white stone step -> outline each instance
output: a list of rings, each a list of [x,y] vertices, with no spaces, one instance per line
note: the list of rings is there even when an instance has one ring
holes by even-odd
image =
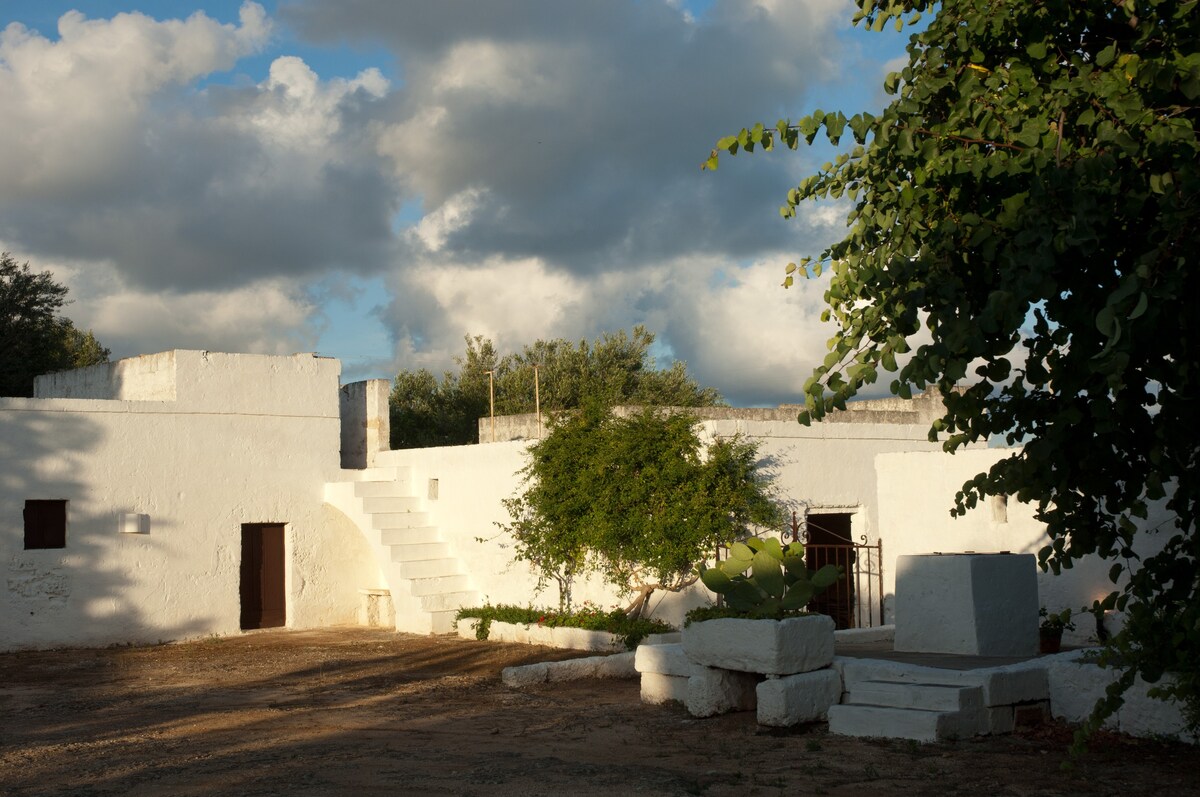
[[[360,481],[354,483],[354,494],[358,497],[401,497],[410,496],[407,484],[395,481]]]
[[[426,596],[436,594],[469,591],[470,583],[469,575],[461,574],[455,574],[423,578],[415,578],[410,581],[410,593],[415,596]]]
[[[373,514],[371,518],[373,528],[377,529],[408,528],[430,526],[428,513],[422,512],[388,512]]]
[[[363,511],[368,514],[377,515],[383,513],[417,513],[421,508],[421,500],[412,496],[394,495],[392,496],[375,496],[363,498]]]
[[[426,612],[455,611],[463,607],[471,606],[478,603],[478,594],[474,591],[458,591],[421,596],[421,605]]]
[[[439,559],[448,558],[449,548],[447,544],[443,542],[423,543],[390,545],[392,562],[409,562],[418,560]]]
[[[400,562],[398,566],[401,577],[407,579],[427,578],[460,574],[461,570],[457,559],[446,557],[404,561]]]
[[[914,708],[932,711],[980,711],[983,703],[981,687],[930,683],[918,683],[878,680],[857,682],[852,685],[845,702],[849,704],[860,704],[901,708]]]
[[[382,544],[391,545],[440,542],[440,535],[437,526],[420,526],[416,527],[380,529]]]
[[[398,467],[376,467],[341,471],[338,481],[352,482],[367,481],[374,481],[397,482],[407,485],[411,478],[411,469],[405,465]]]
[[[431,633],[438,634],[445,634],[456,633],[455,620],[457,613],[457,608],[454,609],[434,611],[430,612]]]
[[[918,709],[846,704],[830,706],[828,710],[829,733],[860,737],[902,738],[926,742],[931,742],[972,736],[976,733],[978,720],[972,722],[970,717],[956,712],[927,711]]]

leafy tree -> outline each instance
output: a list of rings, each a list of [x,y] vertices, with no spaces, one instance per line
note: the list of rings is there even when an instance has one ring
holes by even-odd
[[[592,344],[581,340],[576,346],[563,339],[540,340],[500,359],[492,342],[480,336],[466,337],[466,353],[457,359],[459,373],[445,372],[440,384],[428,370],[399,373],[391,398],[392,448],[477,443],[477,419],[488,415],[491,404],[488,371],[493,371],[492,387],[497,415],[531,413],[535,411],[534,365],[538,366],[537,398],[544,413],[579,408],[591,396],[609,404],[647,404],[669,406],[706,406],[721,403],[720,395],[713,388],[701,388],[688,376],[684,363],[676,362],[667,370],[656,370],[649,352],[655,335],[638,325],[629,336],[624,330],[604,335]]]
[[[769,481],[758,470],[756,446],[739,439],[719,440],[704,449],[696,433],[694,417],[649,406],[625,417],[615,417],[600,400],[589,399],[579,411],[555,416],[549,435],[531,447],[524,492],[505,502],[513,522],[503,528],[515,538],[518,558],[533,563],[541,576],[540,587],[552,579],[559,584],[560,608],[569,609],[574,578],[583,572],[598,571],[633,598],[626,610],[629,617],[642,617],[652,593],[659,590],[678,591],[697,581],[696,567],[718,547],[746,536],[750,525],[771,526],[779,521],[778,511],[769,494]]]
[[[1200,18],[1195,0],[1047,0],[1040,2],[860,0],[856,19],[874,30],[913,23],[932,10],[926,27],[910,37],[908,66],[886,78],[885,90],[895,98],[880,115],[816,112],[795,122],[754,128],[721,140],[706,165],[716,168],[720,152],[797,146],[822,136],[835,146],[852,138],[849,148],[790,191],[780,213],[789,219],[806,199],[832,199],[848,203],[848,234],[815,258],[788,265],[785,283],[831,267],[825,316],[838,326],[828,357],[805,386],[804,424],[842,405],[883,371],[894,373],[890,390],[901,397],[934,384],[945,399],[946,412],[930,432],[949,451],[998,435],[1023,448],[965,484],[952,511],[960,515],[987,494],[1012,494],[1033,504],[1051,539],[1038,558],[1056,573],[1087,554],[1113,558],[1112,578],[1128,580],[1098,607],[1124,609],[1129,622],[1115,643],[1123,673],[1092,719],[1094,724],[1113,711],[1136,674],[1158,684],[1158,695],[1183,699],[1194,728],[1200,714],[1200,540],[1196,535],[1197,483],[1198,270],[1187,263],[1197,247],[1200,200],[1200,145],[1196,133],[1200,92]],[[1160,500],[1172,514],[1171,528],[1160,529],[1161,554],[1137,558],[1138,521]],[[924,326],[929,340],[910,351],[910,340]]]
[[[59,315],[58,311],[67,303],[68,288],[54,281],[51,272],[31,272],[27,263],[19,265],[7,252],[0,255],[0,396],[32,396],[34,378],[41,374],[85,366],[107,361],[110,352],[99,343],[92,333],[79,331],[69,319]]]

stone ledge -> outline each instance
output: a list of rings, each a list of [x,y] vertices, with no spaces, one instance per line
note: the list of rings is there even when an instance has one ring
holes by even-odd
[[[638,676],[634,666],[634,652],[627,652],[606,656],[599,656],[553,662],[545,662],[505,668],[501,674],[502,681],[505,685],[516,688],[547,682],[560,682],[589,679],[624,678],[632,678]]]
[[[570,649],[601,652],[624,652],[626,648],[622,637],[606,632],[567,627],[549,627],[536,624],[515,624],[492,620],[489,631],[488,641],[539,645],[561,649]],[[479,618],[463,618],[457,622],[457,633],[462,639],[474,639]]]

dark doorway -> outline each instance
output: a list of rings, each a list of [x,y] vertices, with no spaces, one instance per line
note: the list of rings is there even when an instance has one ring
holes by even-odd
[[[286,624],[286,611],[284,573],[284,524],[242,524],[242,554],[240,576],[241,611],[240,628],[245,629],[280,627]]]
[[[852,513],[809,513],[807,517],[806,566],[814,571],[828,564],[841,566],[844,575],[835,585],[816,597],[808,606],[810,611],[826,614],[833,618],[838,629],[855,627],[855,597],[853,573],[857,553],[851,536]]]

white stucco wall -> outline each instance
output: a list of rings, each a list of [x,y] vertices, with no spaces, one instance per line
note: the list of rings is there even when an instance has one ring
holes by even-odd
[[[437,479],[437,498],[425,502],[432,521],[472,577],[472,586],[489,602],[551,606],[557,603],[557,586],[552,583],[539,595],[532,589],[537,577],[526,563],[513,561],[512,543],[496,524],[509,520],[501,502],[515,494],[520,486],[519,470],[526,464],[529,441],[510,441],[491,444],[381,452],[376,459],[377,467],[411,466],[414,491],[427,496],[430,479]],[[926,439],[927,427],[921,424],[833,423],[803,427],[793,421],[733,419],[702,421],[701,437],[705,440],[737,434],[756,439],[765,465],[775,476],[778,495],[799,510],[852,512],[853,536],[877,539],[875,456],[881,452],[934,449]],[[679,625],[690,608],[708,602],[707,591],[700,587],[678,595],[655,593],[650,603],[654,616]],[[628,602],[612,587],[594,577],[575,586],[575,602],[589,600],[606,607]]]
[[[997,506],[995,500],[980,504],[960,519],[949,516],[955,494],[967,480],[987,470],[994,462],[1013,453],[1011,449],[985,448],[960,451],[951,456],[942,452],[885,454],[877,458],[879,520],[885,555],[884,588],[890,622],[895,586],[895,567],[886,565],[900,555],[940,552],[989,552],[1036,553],[1049,542],[1042,524],[1033,519],[1033,507],[1010,497],[1004,506]],[[1108,594],[1115,588],[1107,576],[1112,562],[1089,556],[1075,562],[1074,567],[1059,574],[1037,571],[1039,603],[1053,613],[1066,608],[1077,610]],[[1083,643],[1097,631],[1092,616],[1082,617],[1076,630],[1063,635],[1068,644]],[[1138,548],[1143,553],[1158,549],[1156,539],[1145,536]],[[1154,511],[1144,526],[1150,529],[1163,520],[1161,509]]]
[[[238,632],[241,523],[286,523],[288,625],[300,627],[355,622],[359,587],[376,585],[379,572],[358,532],[323,506],[322,487],[339,466],[338,362],[306,355],[275,357],[177,351],[151,357],[158,364],[175,363],[174,401],[122,401],[91,399],[0,399],[0,561],[7,587],[0,595],[0,649],[117,642],[142,642]],[[24,550],[22,513],[25,499],[68,500],[67,548],[59,550]],[[149,515],[149,534],[119,533],[119,517],[126,512]],[[161,380],[164,368],[149,368],[156,395],[172,392]]]
[[[941,446],[927,441],[928,425],[901,423],[816,423],[806,427],[794,421],[717,420],[703,422],[704,438],[741,436],[757,441],[765,470],[773,474],[776,493],[791,508],[803,515],[804,511],[852,512],[852,536],[857,543],[864,536],[873,543],[879,536],[879,520],[876,509],[877,477],[874,461],[880,453],[933,450]]]

